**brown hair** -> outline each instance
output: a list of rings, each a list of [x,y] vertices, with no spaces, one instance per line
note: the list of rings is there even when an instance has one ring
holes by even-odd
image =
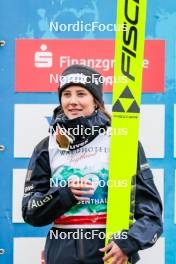
[[[97,106],[96,110],[97,109],[98,109],[107,117],[110,122],[111,122],[111,115],[110,114],[105,107],[105,105],[101,103],[95,98],[94,99],[95,103]]]

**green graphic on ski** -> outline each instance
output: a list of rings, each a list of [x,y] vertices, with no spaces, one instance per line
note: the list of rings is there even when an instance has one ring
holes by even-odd
[[[114,76],[126,76],[126,83],[114,83],[113,90],[112,115],[112,130],[110,150],[110,163],[109,180],[114,183],[120,180],[125,181],[127,186],[119,188],[115,186],[108,189],[107,221],[106,226],[106,245],[108,242],[108,238],[110,234],[119,232],[130,227],[133,222],[134,201],[135,177],[137,165],[138,137],[140,106],[140,102],[142,83],[142,69],[144,45],[146,10],[146,0],[118,0],[117,17],[117,25],[126,24],[127,30],[125,31],[117,31],[116,34],[115,57]]]

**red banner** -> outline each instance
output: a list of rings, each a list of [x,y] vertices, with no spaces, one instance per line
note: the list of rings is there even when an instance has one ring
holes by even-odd
[[[114,40],[51,40],[39,39],[41,40],[33,39],[18,39],[16,42],[16,75],[15,92],[52,92],[56,91],[59,84],[60,74],[66,67],[76,63],[89,65],[101,73],[103,77],[102,81],[104,85],[104,92],[111,92],[114,79],[113,73],[114,61],[114,52],[115,44]],[[148,93],[164,92],[165,68],[165,40],[145,40],[145,48],[143,66],[143,82],[142,91]],[[116,83],[125,81],[121,76],[116,76]]]

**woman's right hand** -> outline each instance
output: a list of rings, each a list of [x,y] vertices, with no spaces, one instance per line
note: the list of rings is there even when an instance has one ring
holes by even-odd
[[[86,196],[92,196],[94,193],[94,187],[91,181],[81,178],[83,179],[78,178],[80,179],[76,178],[78,179],[70,179],[68,185],[70,187],[71,191],[76,199],[79,201],[86,201],[90,199],[90,198]]]

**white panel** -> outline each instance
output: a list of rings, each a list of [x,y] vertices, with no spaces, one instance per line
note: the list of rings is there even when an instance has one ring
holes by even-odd
[[[164,158],[164,148],[165,128],[165,105],[142,105],[141,109],[140,130],[139,138],[142,143],[146,153],[147,158]]]
[[[139,252],[141,259],[138,263],[141,264],[165,264],[165,239],[160,237],[154,246],[150,248]]]
[[[154,177],[154,181],[157,188],[161,197],[161,199],[164,207],[164,170],[162,169],[152,169],[152,170]]]
[[[13,199],[12,203],[13,207],[12,212],[12,222],[15,223],[24,223],[23,219],[22,218],[22,212],[21,210],[22,200],[24,189],[24,185],[26,174],[27,169],[14,169],[13,172]]]
[[[45,238],[14,238],[14,253],[13,258],[14,256],[13,264],[41,264],[45,263],[42,261],[42,251],[44,250]]]
[[[46,117],[52,116],[53,110],[56,106],[57,105],[37,104],[16,104],[15,106],[14,129],[14,157],[30,157],[32,154],[34,148],[42,139],[48,135],[49,124]]]

